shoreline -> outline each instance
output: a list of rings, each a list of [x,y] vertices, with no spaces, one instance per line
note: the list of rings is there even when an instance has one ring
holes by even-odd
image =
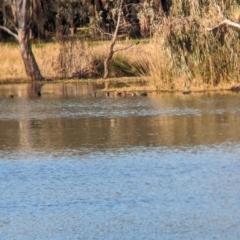
[[[205,84],[198,86],[190,86],[187,92],[184,91],[184,87],[177,87],[172,90],[170,86],[166,86],[158,89],[154,86],[149,84],[146,78],[142,77],[123,77],[119,78],[111,78],[105,79],[101,78],[81,79],[45,79],[41,81],[32,82],[27,79],[6,79],[4,80],[0,79],[0,85],[25,84],[35,84],[39,85],[50,84],[66,84],[77,83],[81,84],[92,83],[98,85],[105,85],[105,87],[99,91],[102,92],[127,91],[141,91],[152,92],[165,93],[163,92],[170,93],[177,93],[181,92],[185,94],[204,92],[211,92],[232,91],[236,91],[236,92],[240,91],[240,84],[235,82],[227,83],[221,83],[216,86],[209,85]],[[135,86],[140,83],[143,85],[141,86]]]

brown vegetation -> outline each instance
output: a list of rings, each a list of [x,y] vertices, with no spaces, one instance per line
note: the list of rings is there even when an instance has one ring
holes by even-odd
[[[152,41],[149,43],[141,43],[125,51],[116,53],[110,63],[109,70],[110,68],[109,78],[104,82],[123,82],[127,81],[129,83],[124,85],[123,90],[129,89],[138,91],[146,89],[149,91],[157,90],[162,91],[183,91],[186,84],[186,74],[174,75],[176,73],[171,65],[171,61],[167,57],[163,51],[162,53],[160,45],[156,42]],[[74,41],[74,42],[39,44],[33,45],[33,51],[39,64],[39,68],[47,81],[65,80],[69,81],[70,79],[78,81],[81,79],[92,79],[95,81],[100,81],[104,72],[103,62],[109,47],[108,43],[101,43],[91,47],[88,42]],[[17,45],[7,44],[1,44],[0,71],[0,82],[26,82],[26,75],[20,53]],[[200,77],[195,77],[189,84],[191,91],[197,90],[218,89],[227,89],[238,82],[233,79],[228,82],[222,82],[215,86],[206,82]],[[147,86],[137,88],[130,84],[131,80],[134,83],[136,79],[141,81],[148,82]],[[118,42],[116,46],[120,48],[127,43]],[[116,86],[107,90],[112,91],[116,90]],[[123,78],[124,76],[128,78]]]
[[[79,79],[94,78],[101,78],[103,74],[103,62],[108,54],[109,45],[108,42],[84,42],[80,40],[73,40],[69,41],[64,41],[53,43],[41,43],[33,45],[33,51],[43,75],[46,79],[70,79],[75,78]],[[118,77],[139,75],[136,69],[140,59],[148,52],[149,44],[139,44],[123,52],[118,52],[114,55],[113,60],[110,65],[110,70],[109,77]],[[26,77],[18,46],[11,44],[2,44],[0,46],[1,50],[0,63],[0,80],[20,80],[26,78]],[[116,42],[116,48],[121,48],[127,44],[124,42]]]
[[[179,83],[182,87],[184,92],[188,92],[194,88],[200,89],[213,88],[224,88],[232,84],[239,82],[239,63],[240,65],[239,56],[239,34],[238,29],[233,22],[238,21],[240,14],[240,7],[237,1],[233,0],[221,1],[194,1],[185,0],[181,1],[172,1],[172,5],[170,13],[167,18],[163,18],[157,26],[155,37],[154,49],[151,63],[148,63],[149,69],[145,74],[158,90],[166,89],[175,89],[179,88]],[[233,21],[225,20],[225,15]]]
[[[112,59],[109,63],[109,77],[137,76],[147,80],[149,88],[161,91],[188,91],[212,89],[226,89],[239,84],[240,64],[239,53],[240,49],[239,40],[239,33],[236,29],[221,23],[224,23],[224,16],[233,21],[237,22],[240,15],[240,9],[239,5],[235,0],[219,1],[192,1],[188,0],[178,1],[173,0],[168,16],[163,17],[157,22],[152,25],[152,29],[155,29],[155,34],[148,42],[132,40],[120,41],[116,42],[115,49],[125,48],[129,45],[135,44],[135,46],[124,51],[115,53]],[[108,56],[110,41],[99,42],[83,41],[76,38],[68,38],[55,43],[39,44],[33,45],[33,51],[42,74],[47,79],[75,79],[102,78],[104,73],[104,60]],[[0,63],[0,81],[24,79],[26,78],[18,49],[15,45],[4,44],[0,45],[1,50]]]

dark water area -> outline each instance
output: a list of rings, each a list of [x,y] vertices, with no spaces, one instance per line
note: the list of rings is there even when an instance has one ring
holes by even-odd
[[[29,87],[19,85],[10,87],[0,86],[0,239],[240,239],[240,107],[239,94],[230,92],[189,94],[189,95],[164,93],[160,94],[151,93],[146,97],[106,97],[99,93],[95,98],[90,94],[99,90],[97,86],[61,86],[57,85],[45,87],[40,97],[29,92]]]

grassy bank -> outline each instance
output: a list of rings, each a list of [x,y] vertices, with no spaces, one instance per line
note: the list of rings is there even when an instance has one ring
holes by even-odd
[[[87,42],[72,40],[73,41],[68,41],[52,43],[45,43],[33,44],[32,47],[35,57],[38,63],[43,76],[48,79],[61,79],[59,78],[67,79],[76,78],[80,79],[91,78],[101,78],[103,73],[103,61],[106,57],[108,52],[109,44],[108,42],[103,42],[93,45],[92,42]],[[26,79],[26,75],[24,69],[24,67],[17,44],[6,44],[0,43],[1,54],[0,57],[0,81],[7,80],[17,80]],[[140,75],[133,66],[139,62],[139,58],[143,57],[143,52],[147,50],[144,43],[129,50],[114,55],[114,57],[110,65],[110,78],[113,77],[133,76]],[[120,48],[124,45],[125,46],[131,44],[119,42],[116,46],[116,48]]]
[[[163,46],[158,41],[152,40],[148,43],[140,43],[125,51],[119,52],[115,54],[110,64],[110,77],[105,82],[113,81],[120,82],[128,81],[129,89],[134,88],[130,83],[139,80],[147,82],[146,86],[141,88],[151,91],[157,90],[162,91],[184,91],[186,84],[189,90],[193,91],[216,90],[229,89],[234,85],[238,83],[238,78],[233,78],[228,81],[221,81],[216,85],[204,80],[200,74],[189,80],[187,71],[178,72],[166,51],[163,51]],[[103,73],[103,60],[107,55],[109,44],[106,42],[93,45],[86,42],[76,41],[72,42],[58,43],[33,44],[33,50],[41,71],[47,81],[86,81],[86,79],[91,79],[94,81],[103,81],[101,77]],[[4,83],[15,82],[27,82],[23,63],[19,52],[18,45],[14,44],[1,44],[0,69],[0,82]],[[116,49],[131,44],[127,42],[120,42],[116,45]],[[195,72],[198,71],[197,66],[195,66]],[[125,84],[123,89],[127,88]],[[118,85],[121,89],[121,84]],[[115,90],[110,88],[110,91]]]
[[[237,23],[240,18],[240,5],[237,0],[215,1],[206,0],[200,1],[183,0],[181,1],[173,0],[167,16],[153,16],[152,29],[152,39],[142,40],[124,40],[117,42],[115,49],[131,47],[123,51],[119,51],[115,53],[109,64],[109,78],[113,81],[123,81],[122,77],[127,77],[134,81],[140,78],[147,83],[144,88],[160,91],[197,91],[229,89],[239,84],[240,80],[240,51],[239,30],[225,25],[209,30],[210,28],[218,25],[225,17]],[[35,42],[32,48],[42,74],[47,81],[61,81],[93,79],[100,82],[104,72],[103,60],[108,56],[110,41],[85,41],[75,38],[68,38],[65,35],[64,40],[50,43]],[[17,44],[0,44],[0,82],[18,82],[26,81],[26,76]]]

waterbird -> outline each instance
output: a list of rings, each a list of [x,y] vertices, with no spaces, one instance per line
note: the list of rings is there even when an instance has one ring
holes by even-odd
[[[136,93],[130,92],[125,93],[128,95],[126,96],[136,96]]]
[[[115,91],[114,94],[116,96],[121,96],[123,94],[120,92]]]
[[[126,97],[127,95],[127,93],[125,91],[121,93],[122,98],[123,97]]]
[[[97,95],[97,92],[92,92],[94,93],[88,94],[94,97],[98,96]]]
[[[190,94],[190,91],[189,90],[185,90],[184,89],[183,94]]]
[[[140,92],[140,96],[147,96],[148,95],[147,92]]]

